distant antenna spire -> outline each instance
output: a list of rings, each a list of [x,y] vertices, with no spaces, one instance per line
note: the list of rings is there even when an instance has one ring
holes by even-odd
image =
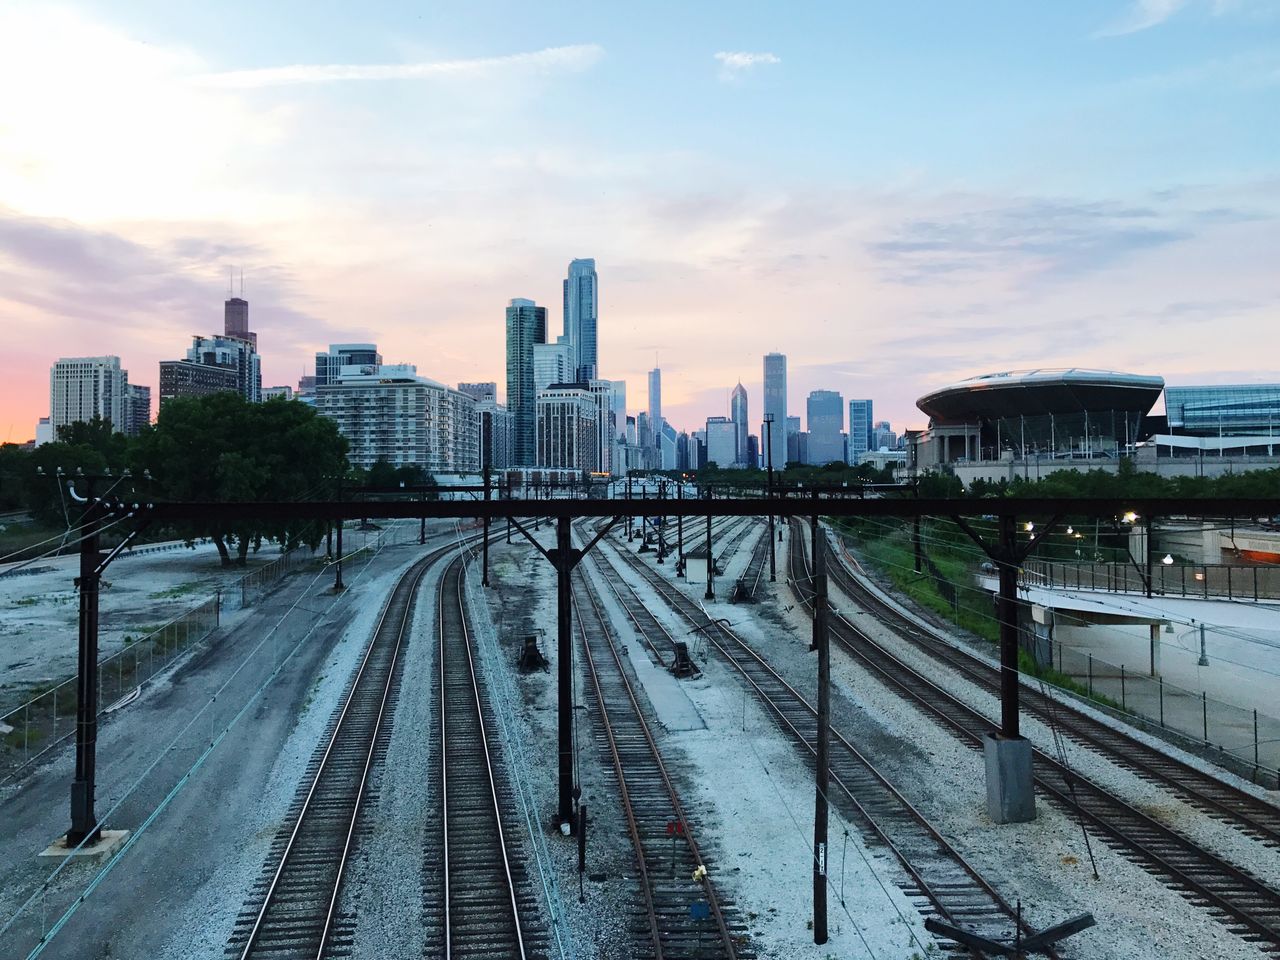
[[[229,265],[228,268],[228,297],[230,298],[233,294],[233,267]]]
[[[240,272],[240,295],[243,299],[244,291],[244,276],[243,267],[241,267]]]

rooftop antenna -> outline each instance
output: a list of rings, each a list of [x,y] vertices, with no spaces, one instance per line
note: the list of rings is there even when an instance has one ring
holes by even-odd
[[[229,265],[228,268],[228,299],[233,295],[233,267]]]
[[[243,299],[244,289],[244,282],[243,267],[241,267],[240,272],[240,295]]]

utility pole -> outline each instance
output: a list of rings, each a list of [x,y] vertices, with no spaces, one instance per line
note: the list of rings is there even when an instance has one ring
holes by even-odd
[[[811,519],[814,563],[813,588],[814,603],[813,622],[813,645],[818,655],[817,725],[813,884],[813,918],[814,944],[821,945],[828,941],[827,904],[828,816],[830,717],[830,684],[829,639],[827,627],[827,593],[825,551],[820,543],[820,518],[815,514]]]
[[[419,541],[420,545],[425,545],[426,537],[426,517],[424,511],[423,515],[420,519]],[[426,495],[425,487],[420,493],[420,503],[425,503]]]
[[[677,576],[683,579],[685,562],[683,551],[683,514],[677,515]],[[677,500],[683,500],[683,478],[678,482],[677,489]]]
[[[71,827],[66,836],[67,847],[98,841],[100,831],[95,813],[96,745],[98,704],[98,645],[100,566],[99,507],[91,498],[82,519],[88,533],[80,543],[79,610],[78,635],[77,711],[75,753],[75,775],[71,790]]]
[[[483,521],[483,533],[482,586],[489,587],[489,535],[491,520],[487,514]],[[484,466],[484,500],[487,502],[491,500],[490,474],[491,470],[489,461],[487,457]]]
[[[1001,665],[1001,735],[1007,739],[1016,739],[1020,736],[1019,725],[1018,626],[1017,593],[1017,550],[1015,517],[1001,515],[998,524],[1000,545],[998,566],[999,576],[999,593],[998,610]]]
[[[665,547],[664,529],[665,527],[665,517],[657,517],[653,519],[658,529],[658,543],[657,564],[661,565],[664,563]],[[666,480],[660,480],[658,495],[660,500],[666,498]]]
[[[712,540],[712,515],[708,512],[706,523],[707,574],[707,585],[704,600],[715,600],[713,584],[715,570],[714,565],[714,556]],[[712,495],[709,489],[708,498]]]
[[[629,515],[627,519],[627,538],[628,542],[633,542],[633,517]],[[632,477],[628,472],[627,481],[627,489],[626,496],[628,500],[632,500]]]
[[[558,721],[558,818],[560,823],[574,823],[573,799],[573,733],[571,611],[571,574],[576,558],[570,544],[570,519],[566,516],[557,518],[557,542],[552,558],[557,574],[557,615]]]
[[[766,447],[767,481],[768,495],[772,498],[774,482],[772,456],[772,429],[774,421],[774,415],[766,412],[764,420],[767,436]],[[769,531],[769,552],[770,582],[776,582],[776,567],[774,539],[774,516],[771,510],[768,517]]]
[[[337,521],[337,531],[336,544],[337,548],[336,569],[336,576],[333,591],[339,592],[345,589],[342,576],[343,554],[343,530],[345,522],[341,517]],[[338,486],[337,498],[340,503],[343,499],[343,476],[340,472],[338,476],[337,488]]]

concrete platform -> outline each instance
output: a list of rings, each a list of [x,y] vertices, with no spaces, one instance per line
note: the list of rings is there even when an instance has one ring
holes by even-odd
[[[41,852],[38,856],[43,857],[64,857],[70,855],[80,857],[103,856],[115,852],[125,841],[129,834],[128,830],[109,830],[103,829],[96,843],[84,845],[78,849],[69,848],[64,837],[60,837]]]

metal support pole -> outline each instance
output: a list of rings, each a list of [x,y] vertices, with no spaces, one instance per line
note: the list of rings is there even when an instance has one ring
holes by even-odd
[[[1146,597],[1151,598],[1153,594],[1153,568],[1154,546],[1154,517],[1148,517],[1146,528],[1146,554],[1145,558],[1146,572]]]
[[[677,516],[677,576],[683,578],[684,572],[683,533],[683,514]],[[683,500],[683,479],[677,484],[677,500]]]
[[[664,530],[666,517],[656,517],[653,521],[657,527],[658,541],[657,564],[661,565],[664,563],[665,551],[665,545]],[[666,485],[665,481],[660,481],[658,495],[660,499],[665,499],[666,493]]]
[[[1018,632],[1017,611],[1017,581],[1015,519],[1011,516],[1001,516],[999,520],[1000,549],[998,614],[1001,655],[1001,735],[1006,738],[1020,737],[1019,724]]]
[[[491,520],[487,515],[483,521],[482,570],[482,586],[489,587],[489,536]],[[484,466],[484,501],[491,501],[490,465],[486,462]]]
[[[714,555],[712,545],[712,515],[708,512],[707,519],[706,539],[707,557],[707,585],[704,599],[709,600],[715,600],[713,587],[714,575]]]
[[[815,545],[813,587],[814,595],[813,640],[818,656],[817,722],[813,886],[813,919],[814,943],[820,945],[828,942],[827,905],[828,812],[830,719],[829,637],[827,630],[827,601],[825,551],[817,548],[819,533],[819,521],[816,515],[811,520]]]
[[[923,551],[921,535],[921,519],[918,515],[914,518],[913,525],[914,572],[920,575],[923,571]]]
[[[628,542],[633,542],[633,522],[634,518],[628,515],[627,524],[627,538]],[[627,481],[627,493],[626,495],[628,500],[632,500],[632,477],[628,474]]]
[[[342,577],[343,551],[343,528],[346,520],[338,519],[337,525],[336,548],[337,546],[336,573],[334,591],[340,591],[345,589]],[[340,503],[343,498],[342,475],[338,476],[338,499]]]
[[[1200,650],[1200,654],[1198,662],[1198,666],[1209,666],[1206,649],[1206,627],[1202,622],[1199,627]]]
[[[426,521],[425,510],[424,513],[420,520],[419,541],[420,545],[425,545],[426,539]],[[420,494],[420,503],[425,503],[426,494],[424,489]]]
[[[98,650],[99,596],[100,575],[96,571],[101,558],[96,509],[92,504],[86,513],[90,533],[81,541],[80,550],[77,699],[75,775],[71,790],[71,827],[66,836],[68,847],[84,842],[93,843],[100,835],[95,813],[96,741],[99,693]]]
[[[772,429],[774,418],[772,414],[766,414],[764,422],[768,438],[766,454],[768,495],[772,498],[774,481],[772,457]],[[772,510],[768,516],[769,530],[769,552],[770,582],[776,582],[776,567],[774,537],[774,516]]]
[[[572,671],[571,585],[572,555],[570,543],[570,518],[561,516],[557,521],[557,544],[554,559],[557,575],[558,699],[558,755],[559,761],[558,794],[558,822],[573,824],[574,820],[573,795],[574,784],[572,738],[573,734]]]

